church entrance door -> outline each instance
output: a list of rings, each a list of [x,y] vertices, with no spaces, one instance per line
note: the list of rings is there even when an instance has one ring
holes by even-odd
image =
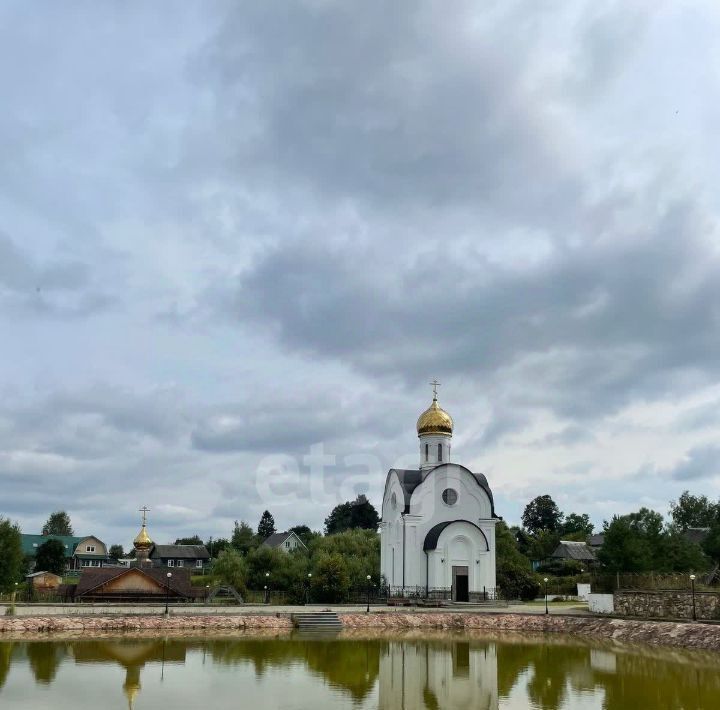
[[[452,570],[453,574],[453,601],[460,602],[469,602],[469,591],[468,568],[467,566],[453,566]]]

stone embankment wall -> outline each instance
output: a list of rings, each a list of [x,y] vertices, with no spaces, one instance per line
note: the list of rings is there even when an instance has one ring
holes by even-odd
[[[614,593],[614,610],[616,614],[624,616],[656,618],[692,619],[693,597],[690,590],[628,591],[621,590]],[[698,619],[720,620],[720,594],[713,592],[695,592],[695,599],[696,615]]]
[[[617,641],[720,651],[720,625],[647,621],[623,619],[557,615],[497,613],[409,613],[375,612],[370,614],[358,613],[339,613],[344,628],[370,632],[402,632],[427,629],[489,632],[552,633],[567,634],[580,638],[610,639]],[[64,633],[139,632],[160,634],[171,633],[222,633],[240,630],[263,632],[288,633],[293,629],[290,614],[277,615],[249,615],[203,616],[192,615],[163,617],[116,616],[112,617],[85,616],[61,617],[0,617],[0,640],[3,633],[15,635],[51,632]]]

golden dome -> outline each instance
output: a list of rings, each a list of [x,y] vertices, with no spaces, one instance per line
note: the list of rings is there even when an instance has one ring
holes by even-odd
[[[147,532],[145,524],[143,525],[139,533],[134,540],[134,545],[135,549],[147,549],[151,547],[153,543],[150,537]]]
[[[436,396],[434,396],[431,406],[422,413],[418,419],[417,424],[417,430],[418,436],[429,434],[447,434],[452,435],[453,427],[453,421],[451,416],[438,405]]]

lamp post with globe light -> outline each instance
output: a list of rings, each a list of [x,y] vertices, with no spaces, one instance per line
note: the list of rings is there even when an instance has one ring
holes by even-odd
[[[168,572],[166,576],[167,577],[166,592],[166,596],[165,615],[168,616],[169,614],[169,607],[168,605],[169,601],[170,581],[172,577],[172,573]]]
[[[371,581],[371,575],[367,575],[366,577],[367,583],[367,604],[366,613],[369,613],[370,609],[370,603]]]
[[[696,610],[695,595],[695,581],[696,577],[695,574],[691,574],[690,577],[691,584],[692,604],[692,617],[693,621],[697,620]]]
[[[307,576],[306,600],[306,605],[309,605],[310,601],[310,590],[312,577],[312,573],[308,573]]]
[[[547,587],[548,583],[548,579],[546,576],[543,581],[544,581],[545,587],[545,614],[549,614],[548,603],[548,591]]]

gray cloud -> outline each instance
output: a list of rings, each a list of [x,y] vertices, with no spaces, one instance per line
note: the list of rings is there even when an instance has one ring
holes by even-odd
[[[716,477],[720,472],[720,446],[711,444],[696,447],[687,452],[685,458],[674,467],[670,472],[671,477],[675,480],[680,481],[696,481]]]
[[[428,402],[427,380],[440,377],[442,399],[457,421],[455,452],[461,460],[490,473],[501,515],[516,520],[527,496],[550,492],[570,511],[588,506],[595,519],[677,497],[680,480],[711,494],[713,445],[720,432],[711,411],[718,377],[719,289],[716,141],[717,83],[711,58],[719,16],[716,4],[700,0],[690,9],[645,2],[572,3],[410,1],[256,3],[187,1],[170,13],[159,4],[122,6],[3,3],[0,22],[10,29],[0,51],[4,109],[0,117],[0,339],[4,364],[0,376],[0,509],[35,530],[52,508],[66,506],[85,531],[131,540],[141,503],[152,506],[160,539],[193,532],[228,535],[234,518],[256,519],[264,506],[253,483],[259,460],[268,452],[301,456],[318,440],[333,454],[370,453],[388,464],[416,450],[414,419]],[[305,499],[275,511],[280,526],[305,521],[318,528],[328,511]],[[338,464],[328,474],[328,489],[336,490],[351,471]]]

